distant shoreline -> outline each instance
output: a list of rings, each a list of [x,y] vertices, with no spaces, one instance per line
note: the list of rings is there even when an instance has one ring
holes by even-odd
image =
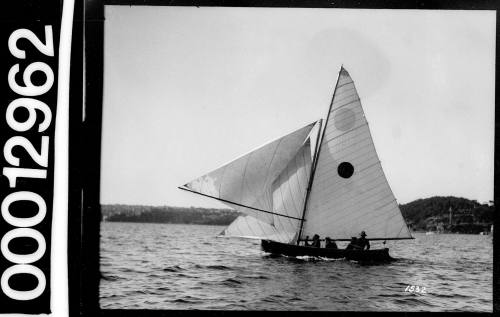
[[[481,204],[474,200],[450,196],[444,197],[437,196],[424,199],[420,199],[399,206],[403,216],[411,232],[428,232],[439,233],[478,234],[491,232],[495,207],[491,204]],[[101,205],[101,211],[102,221],[111,222],[156,223],[179,224],[212,225],[228,225],[242,214],[232,209],[224,209],[188,207],[128,205],[115,204],[111,205]]]

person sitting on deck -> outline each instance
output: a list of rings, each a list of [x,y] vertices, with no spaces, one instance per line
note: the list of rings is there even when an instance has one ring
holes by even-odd
[[[347,245],[346,250],[359,250],[361,249],[359,245],[356,237],[352,237],[350,243]]]
[[[370,249],[370,245],[369,240],[365,238],[366,236],[366,235],[365,231],[361,231],[360,236],[361,237],[357,239],[357,243],[361,249],[362,250],[364,250],[366,246],[366,251]]]
[[[304,246],[310,246],[309,241],[309,236],[306,236],[304,242]]]
[[[320,238],[318,234],[315,234],[313,237],[311,246],[314,247],[320,248]]]
[[[334,249],[338,249],[338,247],[334,240],[333,240],[328,237],[326,237],[325,240],[325,248]]]

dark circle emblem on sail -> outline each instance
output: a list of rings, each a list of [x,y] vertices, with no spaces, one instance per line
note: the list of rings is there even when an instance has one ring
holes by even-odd
[[[348,162],[343,162],[339,164],[338,167],[337,171],[339,176],[343,178],[349,178],[353,175],[354,171],[354,169],[353,165]]]
[[[350,109],[344,108],[340,109],[335,113],[334,118],[334,124],[337,129],[341,131],[346,131],[350,129],[354,126],[356,119],[356,115],[354,111]]]

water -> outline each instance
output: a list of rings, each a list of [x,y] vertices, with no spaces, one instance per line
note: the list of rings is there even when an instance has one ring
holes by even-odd
[[[268,255],[260,250],[260,241],[220,238],[215,237],[224,227],[212,226],[128,223],[107,223],[101,225],[101,267],[100,304],[102,309],[172,309],[273,310],[412,311],[471,311],[492,312],[492,269],[493,265],[491,236],[446,234],[427,235],[415,233],[416,240],[394,241],[387,242],[391,255],[400,259],[390,264],[364,265],[344,260],[278,257]],[[408,284],[426,288],[426,294],[404,292]],[[372,249],[378,246],[372,242]]]

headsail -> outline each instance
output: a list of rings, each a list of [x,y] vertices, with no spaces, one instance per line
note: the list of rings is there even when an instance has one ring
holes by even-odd
[[[278,230],[276,227],[269,224],[261,221],[251,216],[240,216],[234,220],[226,229],[221,232],[220,236],[235,237],[249,238],[258,239],[267,239],[279,242],[285,243],[289,243],[293,238],[293,232],[290,238],[290,232],[282,231]]]
[[[301,217],[301,207],[303,203],[312,160],[309,138],[308,137],[314,125],[313,123],[265,145],[211,172],[186,184],[180,188],[217,199],[235,209],[272,226],[280,232],[286,232],[286,236],[292,236],[296,234]]]
[[[411,236],[381,167],[355,86],[349,74],[345,69],[341,68],[322,138],[319,150],[311,188],[304,217],[308,221],[304,223],[300,238],[317,234],[323,237],[328,236],[332,238],[347,239],[358,234],[363,230],[367,232],[369,238],[410,238]]]

